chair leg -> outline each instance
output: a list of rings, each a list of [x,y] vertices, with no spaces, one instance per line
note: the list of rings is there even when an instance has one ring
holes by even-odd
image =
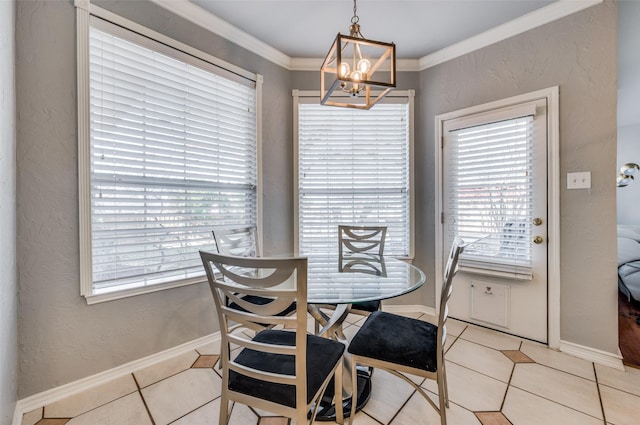
[[[445,401],[445,405],[448,409],[449,405],[448,388],[446,373],[446,368],[443,361],[442,374],[442,375],[441,379],[443,383]]]
[[[228,405],[229,403],[227,399],[223,396],[220,400],[219,424],[222,425],[227,425],[229,420],[228,412]]]
[[[354,417],[356,413],[357,399],[357,363],[353,357],[351,360],[351,381],[352,387],[351,410],[349,418],[349,425],[352,425]]]
[[[446,425],[446,410],[448,406],[447,396],[446,394],[447,390],[446,386],[446,382],[444,379],[444,371],[438,374],[438,384],[439,406],[439,412],[441,421],[441,425]]]
[[[344,367],[342,361],[340,361],[336,369],[334,376],[334,381],[335,385],[334,392],[334,403],[336,411],[336,421],[339,425],[344,423],[343,395],[343,371]]]

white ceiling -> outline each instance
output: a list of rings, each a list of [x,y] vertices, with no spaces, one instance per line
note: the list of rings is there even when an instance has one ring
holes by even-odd
[[[550,0],[359,0],[356,5],[363,36],[375,40],[396,43],[397,58],[418,59],[451,45],[470,38],[490,29],[554,3]],[[321,58],[325,56],[337,33],[348,34],[353,12],[353,0],[190,0],[220,18],[290,57],[299,58]]]

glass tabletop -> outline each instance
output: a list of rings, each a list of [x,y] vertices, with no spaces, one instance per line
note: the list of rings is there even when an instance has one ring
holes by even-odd
[[[308,255],[307,299],[310,304],[320,304],[324,303],[339,304],[388,299],[408,293],[422,286],[425,281],[425,275],[420,269],[404,261],[389,257],[381,257],[373,255],[360,254],[349,256],[344,256],[341,261],[337,255]]]

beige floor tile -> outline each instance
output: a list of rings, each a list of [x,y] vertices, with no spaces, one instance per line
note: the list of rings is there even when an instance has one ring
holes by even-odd
[[[640,397],[629,393],[605,386],[601,385],[600,389],[604,411],[607,422],[617,425],[637,425],[640,421]],[[640,381],[636,384],[640,386]]]
[[[446,352],[446,359],[449,361],[492,377],[508,384],[514,364],[514,363],[499,351],[464,340],[460,339]]]
[[[366,413],[384,424],[388,424],[399,409],[409,398],[414,390],[410,384],[401,379],[381,370],[376,370],[372,379],[372,391],[371,398],[363,409]]]
[[[522,341],[521,339],[513,336],[473,325],[468,325],[460,335],[462,339],[480,344],[498,350],[514,350],[519,349]]]
[[[134,375],[140,388],[144,388],[161,380],[190,368],[199,357],[199,353],[194,350],[190,350],[190,351],[163,361],[156,364],[134,372]]]
[[[73,418],[65,425],[120,425],[124,424],[151,425],[152,422],[141,398],[139,393],[135,392]]]
[[[229,422],[229,425],[257,425],[259,418],[250,408],[245,405],[238,403],[233,403],[233,406],[231,410],[231,414]],[[216,420],[215,424],[219,423]]]
[[[156,425],[162,425],[167,424],[202,406],[220,396],[221,390],[221,378],[211,369],[189,369],[142,389],[142,394]]]
[[[189,413],[172,423],[171,425],[195,425],[218,424],[220,402],[220,398],[219,398]]]
[[[43,416],[43,408],[39,408],[23,414],[21,425],[35,425]]]
[[[440,424],[440,417],[434,408],[421,395],[416,392],[393,420],[390,425]],[[450,406],[446,410],[447,425],[481,425],[473,413],[450,401]],[[437,395],[433,395],[432,400],[438,405]]]
[[[509,420],[515,425],[602,425],[602,420],[587,415],[583,413],[519,389],[510,386],[505,400],[505,404],[502,411]]]
[[[44,417],[59,418],[71,418],[108,403],[126,395],[137,391],[137,387],[131,374],[127,374],[104,384],[94,387],[82,392],[46,406],[44,409]]]
[[[550,349],[543,345],[527,341],[522,343],[521,351],[538,363],[576,375],[586,379],[595,380],[595,376],[594,372],[593,363],[561,352]]]
[[[619,370],[596,364],[596,371],[598,383],[640,396],[640,369],[636,369],[626,366],[624,371]]]
[[[468,325],[469,324],[453,319],[448,319],[446,323],[447,330],[447,334],[449,335],[458,336],[465,330]]]
[[[480,373],[447,361],[447,376],[449,395],[451,401],[471,411],[494,411],[499,410],[501,405],[507,388],[507,384]],[[437,393],[437,386],[433,380],[426,380],[422,386],[434,393]]]
[[[585,413],[593,417],[602,418],[599,397],[595,382],[538,364],[523,364],[516,364],[512,379],[511,385],[547,399]]]
[[[359,411],[361,412],[357,412],[353,420],[353,425],[380,425],[380,423],[366,414],[364,411]],[[348,418],[345,418],[344,424],[347,425],[348,423]]]

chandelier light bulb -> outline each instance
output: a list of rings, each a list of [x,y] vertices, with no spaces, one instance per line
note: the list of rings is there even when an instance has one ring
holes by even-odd
[[[340,65],[340,70],[339,70],[341,78],[348,77],[350,73],[350,67],[348,63],[344,62],[343,61]]]
[[[351,76],[354,80],[359,81],[362,79],[362,75],[361,71],[357,70],[353,72]]]
[[[363,73],[361,74],[367,74],[371,68],[371,64],[369,61],[369,60],[362,58],[364,59],[360,59],[357,65],[358,69]]]

